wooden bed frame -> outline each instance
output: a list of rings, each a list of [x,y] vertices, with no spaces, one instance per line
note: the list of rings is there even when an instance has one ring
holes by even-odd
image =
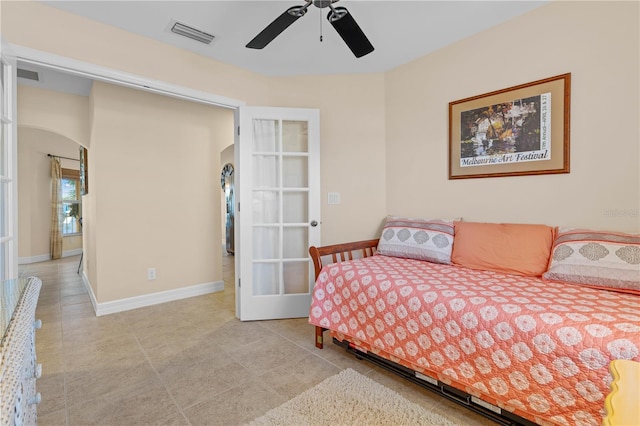
[[[332,245],[320,247],[311,246],[308,251],[314,263],[315,275],[316,281],[323,267],[323,258],[330,256],[331,261],[327,264],[335,263],[339,263],[350,260],[372,256],[377,251],[378,239],[368,240],[346,243]],[[316,325],[315,330],[315,346],[321,350],[323,347],[323,333],[327,330]]]
[[[408,368],[367,352],[362,352],[351,343],[346,341],[340,341],[334,338],[333,342],[342,347],[348,352],[353,354],[358,359],[365,359],[412,382],[468,409],[505,426],[536,426],[536,424],[530,421],[505,410],[500,410],[496,413],[496,408],[476,398],[469,394],[435,379],[429,380],[425,377]],[[317,247],[313,246],[308,249],[314,264],[316,281],[324,265],[373,256],[377,251],[378,239],[367,240]],[[323,349],[323,334],[327,329],[315,326],[315,347]]]

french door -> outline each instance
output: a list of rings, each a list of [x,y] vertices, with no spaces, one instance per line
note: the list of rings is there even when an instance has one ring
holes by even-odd
[[[17,261],[17,178],[16,99],[17,80],[16,59],[8,55],[9,49],[2,40],[2,53],[0,57],[0,180],[0,195],[2,199],[0,210],[0,280],[17,278],[18,274]]]
[[[315,109],[302,109],[259,107],[241,107],[239,111],[239,143],[236,150],[236,162],[239,166],[236,181],[237,194],[236,219],[241,224],[236,229],[236,242],[240,242],[236,252],[236,305],[240,320],[253,320],[304,317],[308,316],[314,279],[313,268],[308,253],[308,247],[320,243],[320,216],[319,111]]]

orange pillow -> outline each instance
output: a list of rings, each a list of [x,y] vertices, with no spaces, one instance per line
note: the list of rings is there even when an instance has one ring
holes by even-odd
[[[509,224],[462,222],[454,222],[455,234],[452,252],[452,263],[474,269],[487,270],[524,276],[541,276],[547,269],[555,233],[555,228],[544,225],[528,224]]]

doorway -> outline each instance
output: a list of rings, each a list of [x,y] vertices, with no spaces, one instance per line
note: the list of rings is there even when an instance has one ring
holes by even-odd
[[[246,299],[255,304],[262,300],[279,298],[278,304],[264,312],[256,309],[253,316],[245,319],[260,319],[292,317],[287,310],[294,305],[297,310],[295,316],[306,316],[312,286],[307,247],[318,243],[320,219],[314,212],[319,212],[319,110],[284,108],[244,108],[241,113],[244,103],[161,82],[144,80],[121,73],[51,55],[40,57],[41,53],[16,48],[19,61],[90,78],[104,86],[132,88],[138,93],[144,92],[162,96],[155,101],[165,103],[163,99],[176,98],[187,103],[173,110],[176,114],[190,109],[186,104],[201,104],[233,110],[233,127],[230,133],[234,141],[244,138],[238,150],[244,149],[244,154],[235,153],[235,157],[250,166],[243,168],[247,174],[246,187],[240,185],[240,173],[234,168],[236,189],[247,188],[236,192],[249,197],[241,204],[248,207],[248,212],[242,216],[249,221],[243,225],[243,256],[240,255],[239,239],[234,240],[234,255],[246,260],[234,261],[235,279],[234,290],[239,294],[241,268],[246,283],[241,296],[236,297],[236,316],[240,315],[239,299]],[[109,152],[107,157],[89,154],[89,170],[94,169],[113,167],[113,161],[125,162],[130,169],[132,160],[151,185],[142,188],[137,179],[120,176],[118,172],[112,176],[122,187],[135,186],[133,191],[116,193],[123,197],[123,205],[128,205],[133,199],[130,194],[147,193],[152,186],[155,192],[146,198],[158,212],[170,211],[177,213],[177,220],[185,217],[180,207],[187,207],[194,213],[193,205],[202,198],[202,193],[195,194],[188,200],[172,209],[167,208],[170,197],[182,188],[188,188],[193,180],[185,179],[185,186],[175,186],[166,176],[181,176],[168,162],[160,175],[155,168],[154,180],[149,181],[149,166],[159,159],[157,149],[145,146],[142,150],[133,139],[128,147],[118,146],[117,150],[125,153],[120,160],[120,153]],[[98,315],[160,303],[154,300],[146,301],[144,297],[167,292],[161,287],[142,282],[133,287],[138,296],[133,304],[126,299],[131,299],[131,285],[101,287],[101,294],[108,305],[103,312],[94,297],[94,306]],[[156,221],[150,233],[143,238],[146,245],[137,251],[146,256],[146,248],[164,249],[182,247],[173,237],[183,232],[161,232],[168,222]],[[219,151],[209,153],[216,156],[215,162],[203,166],[199,159],[203,158],[201,149],[190,150],[199,154],[185,171],[188,175],[194,170],[210,172],[212,166],[219,170]],[[269,176],[280,176],[266,185],[258,176],[250,173],[257,160],[263,172],[266,166],[278,163],[277,173]],[[262,209],[263,216],[252,210],[256,200],[263,203],[274,198],[276,196],[280,205],[277,222],[270,222],[271,213],[276,210]],[[220,290],[225,287],[213,289],[207,286],[190,285],[175,298],[183,298]],[[117,277],[107,275],[122,269],[119,264],[105,264],[101,264],[101,282],[120,282]],[[211,270],[211,256],[203,258],[203,250],[192,252],[193,259],[185,257],[199,268],[207,264]],[[189,265],[181,265],[172,282],[176,282],[177,277],[187,283],[198,283],[184,277],[185,271],[192,272]],[[207,235],[214,246],[220,239],[210,238],[218,234],[207,230],[198,229],[198,240]],[[89,252],[84,256],[95,261],[85,263],[90,278],[94,278],[91,268],[96,268],[95,254]],[[108,105],[107,111],[120,113],[127,103],[115,101]],[[107,119],[111,142],[124,139]],[[178,140],[189,140],[185,134],[176,134],[174,139],[163,145],[175,147]],[[142,222],[130,221],[121,223],[136,233]],[[173,192],[156,193],[160,180],[169,188],[175,188]],[[145,274],[149,281],[157,279],[155,267],[149,267]],[[134,274],[140,274],[140,261],[130,260],[136,264],[127,264]],[[263,241],[265,236],[270,244],[253,245],[252,234]],[[303,212],[289,217],[284,205],[301,207],[290,211]],[[162,266],[174,267],[182,261],[170,256],[171,261]],[[95,135],[96,117],[94,113],[92,125],[92,144],[96,143]],[[155,214],[146,214],[141,218],[146,222],[153,222]],[[100,198],[102,205],[114,205],[113,200],[106,202],[103,191]],[[97,164],[95,158],[108,158],[112,162]],[[274,249],[273,256],[265,251],[255,251],[251,248]],[[180,223],[193,231],[193,223],[186,220]],[[166,123],[180,123],[177,119],[167,115]],[[184,158],[180,147],[174,154],[176,159]],[[125,240],[107,242],[111,248]],[[252,311],[250,303],[244,304],[244,312]],[[235,222],[235,236],[239,235],[239,223]],[[104,236],[113,239],[112,235],[100,228]],[[94,107],[97,97],[95,84],[93,90]],[[276,150],[272,151],[271,140],[276,141]],[[99,153],[104,154],[107,143],[103,144]],[[92,243],[85,243],[86,250],[91,251]],[[253,276],[262,280],[262,284],[254,282]],[[192,287],[199,287],[195,293],[189,293]],[[176,299],[164,296],[162,302]],[[130,114],[129,119],[138,119],[137,115]],[[167,132],[175,130],[169,127],[162,127]],[[126,249],[137,246],[134,244],[127,244]],[[285,246],[284,241],[295,241]],[[268,294],[264,294],[263,288],[268,288]],[[236,212],[240,215],[240,203]],[[208,223],[214,228],[220,225]],[[131,255],[126,259],[138,259]],[[212,194],[213,189],[204,193]],[[152,240],[156,247],[149,245]],[[89,230],[85,222],[85,231]]]
[[[80,221],[82,214],[82,200],[80,192],[79,153],[80,144],[55,131],[20,125],[18,135],[19,142],[18,151],[18,233],[19,247],[18,260],[20,265],[46,261],[51,258],[51,207],[46,208],[51,198],[51,157],[58,158],[61,168],[61,207],[59,213],[61,242],[61,257],[79,256],[82,252],[82,231]],[[26,106],[22,104],[23,112]],[[22,90],[19,84],[18,91]]]
[[[223,253],[235,255],[235,195],[236,191],[234,177],[234,145],[230,145],[221,152],[221,156],[220,163],[223,164],[220,176],[220,180],[222,192],[222,198],[221,202],[222,208],[221,215],[222,219]]]
[[[232,111],[230,116],[231,122],[226,129],[226,138],[234,142],[235,134],[235,118],[237,114],[233,112],[242,102],[219,97],[206,93],[154,81],[141,81],[136,77],[130,77],[125,74],[103,69],[89,64],[85,64],[48,54],[40,56],[39,52],[23,51],[19,47],[15,47],[19,63],[24,64],[36,65],[44,68],[96,81],[109,83],[113,85],[164,96],[168,99],[171,98],[216,108],[221,108]],[[207,155],[218,164],[220,148],[210,151]],[[91,259],[95,257],[95,253],[85,253],[86,262],[84,268],[90,268]],[[220,169],[218,165],[209,169],[209,176],[217,175]],[[221,276],[216,276],[214,284],[220,284],[219,289],[223,289]],[[200,263],[211,266],[211,256],[215,256],[215,252],[210,252],[208,261]],[[221,237],[216,234],[210,234],[210,240],[219,241]],[[92,195],[95,196],[95,192],[101,189],[97,186],[91,186]],[[94,251],[92,244],[85,244],[86,251]],[[91,173],[91,149],[89,145],[89,169]],[[91,223],[84,222],[89,229],[83,228],[90,233]],[[210,227],[218,227],[217,219]],[[94,307],[97,315],[101,315],[98,311],[94,300]],[[202,295],[209,291],[203,287]],[[213,190],[208,191],[213,198]],[[87,271],[89,276],[91,279],[91,271]],[[219,188],[217,181],[214,185]],[[171,167],[165,170],[171,171]],[[148,158],[149,154],[143,157]],[[162,272],[159,268],[158,273]]]
[[[220,175],[222,232],[222,268],[225,293],[232,293],[235,300],[235,218],[235,207],[236,203],[235,196],[234,166],[235,162],[235,143],[224,149],[220,155],[220,162],[223,166]],[[233,306],[237,306],[236,301]]]

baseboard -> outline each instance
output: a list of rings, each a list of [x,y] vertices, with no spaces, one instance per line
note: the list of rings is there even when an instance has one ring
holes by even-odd
[[[51,260],[51,256],[48,252],[48,254],[39,255],[35,256],[18,258],[18,264],[28,264],[42,262]],[[78,249],[75,249],[62,252],[62,257],[69,257],[76,256],[82,254],[82,248]]]
[[[24,264],[28,264],[42,262],[46,261],[51,260],[51,258],[50,254],[46,254],[42,255],[27,257],[19,257],[18,260],[18,264],[22,265]]]
[[[65,251],[63,252],[62,257],[68,257],[80,255],[83,253],[83,249],[81,248],[79,248],[77,249]]]
[[[92,286],[91,286],[88,278],[85,273],[84,269],[82,269],[82,280],[86,290],[89,295],[94,311],[97,316],[97,306],[98,306],[96,297],[95,296]]]
[[[102,316],[135,309],[183,299],[212,293],[224,290],[224,282],[220,281],[201,284],[188,287],[160,292],[107,302],[98,303],[88,279],[83,271],[82,277],[83,281],[91,300],[96,316]]]

